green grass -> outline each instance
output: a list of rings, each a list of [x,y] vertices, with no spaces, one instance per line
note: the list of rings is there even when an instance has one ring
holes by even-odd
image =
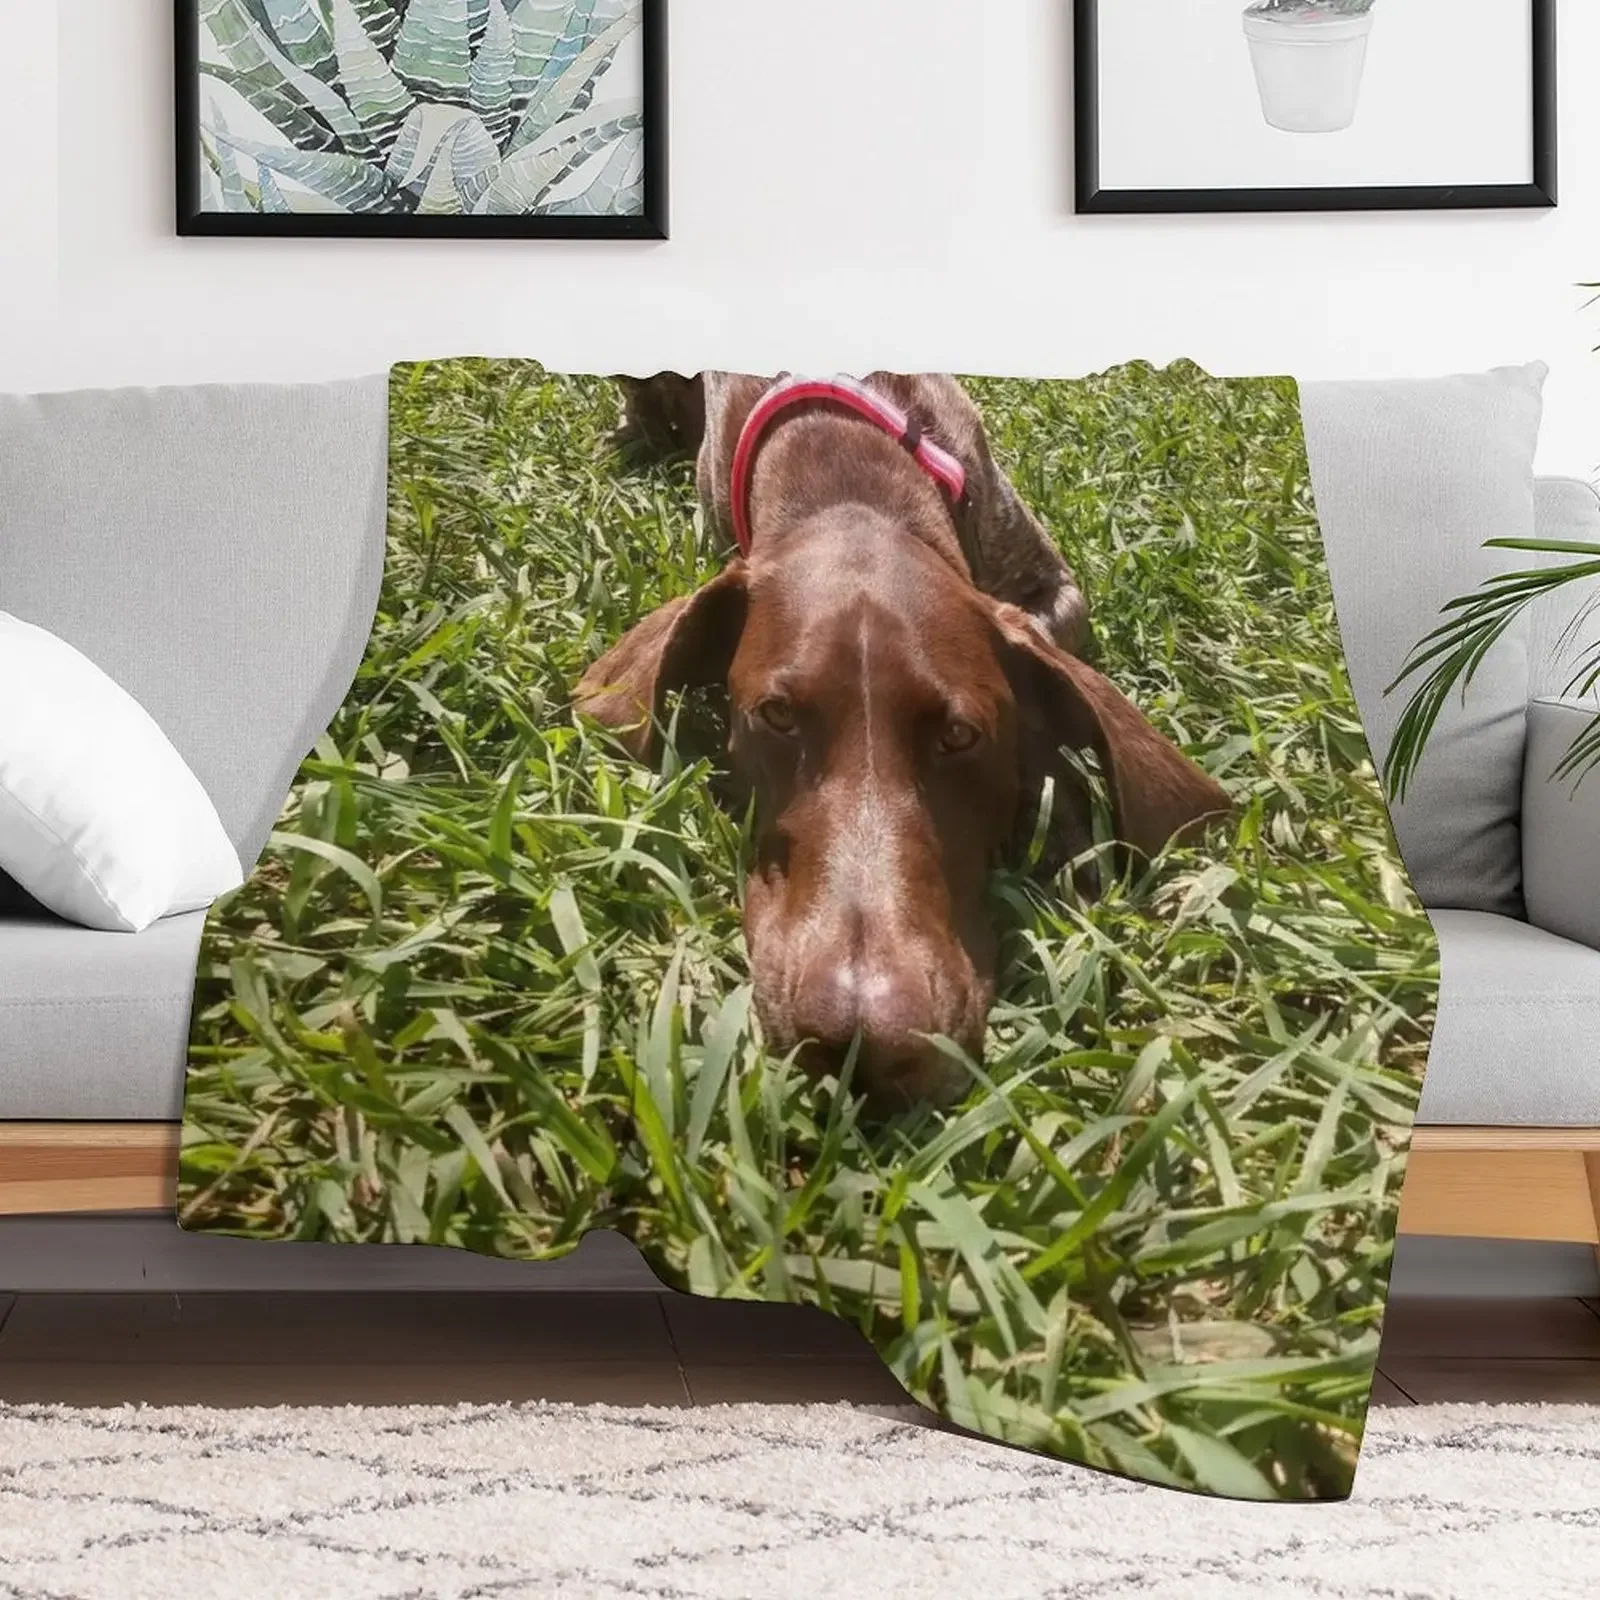
[[[1105,670],[1236,795],[1232,828],[1079,902],[1068,885],[1003,873],[993,889],[1005,955],[987,1056],[961,1104],[880,1124],[764,1051],[751,1015],[739,915],[748,828],[715,801],[711,760],[675,754],[648,771],[571,716],[568,691],[587,663],[652,605],[709,577],[722,558],[697,541],[690,466],[624,468],[609,451],[619,398],[607,381],[549,377],[530,364],[457,362],[398,368],[393,381],[391,540],[380,615],[356,688],[304,769],[261,867],[214,915],[206,938],[188,1089],[180,1201],[186,1223],[258,1237],[437,1243],[528,1259],[564,1253],[594,1226],[624,1231],[669,1284],[707,1294],[814,1301],[862,1328],[909,1390],[970,1427],[1157,1482],[1292,1499],[1347,1491],[1369,1392],[1406,1145],[1436,997],[1436,945],[1397,862],[1343,663],[1312,507],[1293,384],[1133,367],[1079,383],[975,382],[998,453],[1067,549],[1091,598]]]

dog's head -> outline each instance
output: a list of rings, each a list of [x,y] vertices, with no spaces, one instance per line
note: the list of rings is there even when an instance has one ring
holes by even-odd
[[[725,683],[729,692],[732,764],[757,797],[758,837],[744,915],[757,1006],[770,1039],[818,1072],[835,1070],[858,1035],[857,1083],[882,1105],[945,1100],[964,1087],[965,1075],[926,1038],[943,1033],[979,1056],[994,991],[996,944],[984,893],[990,866],[1032,836],[1045,780],[1054,779],[1050,853],[1062,860],[1090,843],[1091,798],[1078,766],[1061,751],[1094,751],[1110,794],[1119,839],[1147,855],[1229,804],[1223,791],[1160,735],[1105,677],[1048,642],[1023,613],[990,600],[932,550],[863,507],[821,518],[755,566],[739,559],[693,596],[671,601],[644,619],[586,673],[575,695],[579,709],[622,733],[636,755],[648,757],[665,694],[680,688]]]

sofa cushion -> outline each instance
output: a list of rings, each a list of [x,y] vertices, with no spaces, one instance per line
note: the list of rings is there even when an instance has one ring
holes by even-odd
[[[298,765],[344,696],[365,646],[382,571],[386,491],[386,379],[377,377],[332,384],[217,386],[0,397],[0,606],[75,645],[146,708],[206,788],[247,872],[258,854]]]
[[[1600,716],[1600,705],[1592,700],[1541,698],[1530,705],[1522,823],[1525,896],[1529,921],[1539,927],[1600,951],[1600,769],[1590,769],[1582,778],[1555,775],[1576,742],[1590,734]],[[1597,1034],[1593,1048],[1600,1059],[1600,1038]]]
[[[28,685],[24,691],[0,694],[0,865],[51,911],[86,927],[135,932],[171,913],[203,908],[243,882],[238,857],[204,788],[144,707],[83,655],[52,633],[0,611],[0,683]]]
[[[1375,759],[1381,764],[1412,686],[1385,695],[1414,645],[1439,622],[1444,604],[1523,559],[1514,552],[1484,550],[1491,537],[1532,537],[1535,527],[1533,461],[1540,424],[1543,365],[1433,380],[1307,383],[1302,390],[1307,448],[1347,660]],[[1413,880],[1425,904],[1517,915],[1522,910],[1519,818],[1528,669],[1525,619],[1486,657],[1466,696],[1450,698],[1404,803],[1393,808],[1396,836]]]
[[[1516,920],[1483,913],[1445,910],[1432,913],[1442,956],[1440,1005],[1418,1120],[1433,1124],[1529,1126],[1600,1126],[1600,952]]]
[[[0,920],[0,1119],[176,1120],[180,1115],[183,1071],[199,941],[206,913],[196,912],[164,919],[138,934],[86,930],[48,917]]]

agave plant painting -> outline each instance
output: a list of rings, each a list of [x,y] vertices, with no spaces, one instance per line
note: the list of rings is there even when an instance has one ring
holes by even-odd
[[[665,237],[665,0],[186,0],[178,6],[179,232],[212,233],[620,237]]]

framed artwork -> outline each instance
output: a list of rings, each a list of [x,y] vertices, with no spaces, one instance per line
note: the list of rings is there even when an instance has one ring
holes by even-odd
[[[667,237],[666,0],[179,0],[176,5],[177,231],[182,235],[580,238],[658,239]]]
[[[1556,0],[1186,0],[1075,0],[1076,210],[1080,213],[1169,213],[1553,206],[1556,202]]]

